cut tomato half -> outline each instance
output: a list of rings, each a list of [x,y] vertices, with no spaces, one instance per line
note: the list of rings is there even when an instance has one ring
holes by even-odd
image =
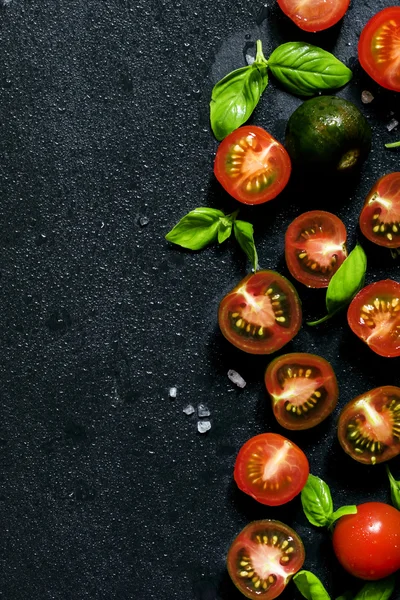
[[[350,0],[278,0],[278,3],[283,12],[300,28],[309,32],[315,32],[327,29],[337,23],[345,14],[350,4]]]
[[[254,205],[266,202],[276,197],[284,188],[288,182],[291,171],[291,161],[285,148],[265,130],[256,126],[244,126],[229,134],[221,143],[217,151],[214,166],[214,173],[218,180],[229,194],[242,203]]]
[[[232,344],[248,353],[257,354],[269,354],[279,349],[291,340],[297,333],[301,327],[302,314],[300,301],[296,291],[288,280],[274,271],[260,271],[246,277],[229,293],[224,297],[220,304],[218,316],[219,325],[223,334]]]
[[[308,287],[317,288],[327,287],[331,278],[346,258],[347,252],[345,244],[347,235],[345,226],[341,220],[333,214],[325,211],[310,211],[300,215],[289,225],[285,237],[285,257],[288,268],[293,277]]]
[[[389,279],[371,284],[362,289],[351,302],[347,314],[348,322],[353,332],[361,339],[376,353],[385,357],[393,357],[400,356],[400,283]]]
[[[374,464],[384,462],[400,454],[400,388],[395,386],[384,386],[369,391],[359,396],[348,403],[341,412],[338,424],[338,437],[341,445],[347,454],[359,462],[367,464]]]
[[[361,230],[365,237],[375,244],[391,248],[395,248],[400,247],[400,172],[395,172],[386,175],[379,179],[372,188],[367,197],[363,208],[361,212],[359,222]]]
[[[240,450],[235,463],[234,478],[239,488],[259,502],[271,506],[278,506],[288,502],[301,492],[307,480],[309,473],[309,465],[306,455],[298,446],[283,436],[273,433],[265,433],[256,436],[247,441]]]
[[[280,595],[293,575],[298,572],[304,563],[305,555],[304,547],[301,539],[295,531],[283,523],[272,520],[260,520],[248,524],[235,539],[229,549],[227,557],[227,566],[229,574],[234,584],[245,597],[252,599],[273,600]]]
[[[301,430],[314,427],[331,414],[337,404],[338,396],[338,387],[335,374],[329,362],[319,356],[306,353],[293,353],[280,356],[273,360],[268,366],[265,376],[265,384],[272,401],[274,415],[281,426],[291,430]]]
[[[361,65],[371,78],[375,80],[381,86],[394,91],[400,92],[400,6],[392,6],[382,10],[373,16],[364,28],[359,39],[358,50],[359,60]]]

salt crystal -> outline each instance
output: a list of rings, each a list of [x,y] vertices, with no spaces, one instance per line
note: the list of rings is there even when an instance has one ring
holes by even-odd
[[[197,409],[198,411],[198,416],[201,417],[209,417],[211,413],[207,406],[203,404],[199,404]]]
[[[247,64],[250,65],[254,63],[255,59],[255,57],[249,54],[245,54],[247,55],[245,56]]]
[[[171,387],[169,390],[169,397],[172,398],[176,398],[177,396],[177,388],[175,387]]]
[[[144,216],[139,218],[139,222],[140,226],[144,227],[145,226],[149,223],[149,218]]]
[[[243,388],[246,386],[246,382],[241,376],[241,375],[234,370],[229,370],[228,373],[228,378],[236,385],[241,388]]]
[[[197,426],[198,432],[201,433],[205,433],[211,429],[211,422],[207,420],[205,421],[198,421]]]
[[[369,90],[364,90],[361,95],[361,99],[362,103],[367,104],[371,103],[374,99],[374,97],[371,92],[367,91]]]
[[[192,415],[195,411],[195,407],[194,409],[193,405],[189,404],[183,410],[183,412],[187,415]]]
[[[387,129],[389,132],[395,129],[399,124],[399,122],[397,120],[393,118],[387,126]]]

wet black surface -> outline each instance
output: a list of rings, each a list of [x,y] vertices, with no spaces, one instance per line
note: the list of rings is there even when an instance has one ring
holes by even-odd
[[[325,183],[311,180],[301,187],[294,180],[280,198],[261,207],[241,209],[241,218],[253,221],[261,266],[287,273],[283,257],[283,232],[293,218],[306,209],[322,208],[336,213],[347,224],[350,248],[360,237],[356,217],[371,186],[382,174],[399,169],[399,152],[385,150],[383,144],[399,138],[400,132],[385,129],[393,117],[399,118],[399,97],[376,86],[361,70],[357,61],[357,40],[363,25],[376,11],[391,4],[388,0],[354,1],[343,22],[326,33],[306,35],[289,23],[272,1],[266,6],[259,2],[134,0],[2,0],[0,12],[0,212],[1,400],[0,447],[1,597],[10,600],[41,599],[240,600],[225,571],[225,554],[235,535],[253,518],[278,518],[293,526],[303,538],[307,554],[305,567],[319,575],[333,596],[360,585],[345,575],[335,561],[327,532],[317,530],[306,523],[298,499],[281,508],[268,509],[247,498],[232,483],[232,469],[238,449],[249,437],[264,431],[284,432],[275,423],[263,385],[263,374],[269,358],[247,356],[229,346],[219,332],[215,316],[220,298],[246,274],[249,266],[233,241],[195,254],[168,246],[163,236],[188,211],[203,204],[231,211],[238,208],[213,179],[212,164],[217,145],[208,126],[208,102],[213,84],[228,71],[242,65],[257,38],[262,39],[266,56],[281,42],[305,39],[332,51],[354,70],[354,81],[339,94],[357,104],[373,127],[373,148],[356,185],[326,189]],[[380,384],[399,384],[399,359],[384,359],[372,354],[349,330],[343,315],[315,330],[305,326],[285,350],[317,352],[332,362],[339,378],[340,403],[333,417],[313,431],[289,435],[308,453],[312,471],[330,483],[336,506],[369,499],[390,500],[384,467],[368,468],[346,457],[336,442],[335,423],[340,407],[355,396]],[[272,79],[252,119],[283,141],[286,120],[301,101],[281,91]],[[398,275],[399,266],[388,252],[362,240],[369,262],[367,282]],[[182,413],[184,406],[203,402],[211,409],[212,430],[203,437],[196,432],[196,418]],[[322,316],[324,293],[298,286],[306,318]],[[227,369],[236,369],[248,382],[241,391],[227,379]],[[364,106],[359,99],[364,88],[374,93],[374,102]],[[400,479],[400,461],[394,459],[391,471]],[[298,598],[293,585],[281,599]],[[171,386],[177,386],[177,398],[168,398]]]

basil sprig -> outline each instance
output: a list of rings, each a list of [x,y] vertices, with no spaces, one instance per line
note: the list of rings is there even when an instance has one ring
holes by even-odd
[[[400,147],[400,141],[397,142],[389,143],[384,144],[386,145],[384,146],[389,149],[393,148],[397,148]]]
[[[244,251],[251,262],[255,271],[258,267],[258,257],[254,240],[252,224],[247,222],[236,219],[239,211],[226,215],[221,211],[216,209],[205,207],[201,207],[193,210],[183,217],[175,227],[165,236],[166,240],[190,250],[199,250],[210,244],[215,242],[222,243],[231,236],[233,229],[236,240]]]
[[[354,598],[350,592],[346,592],[335,600],[389,600],[394,590],[395,582],[394,575],[390,577],[376,581],[367,582]],[[330,596],[323,585],[319,578],[309,571],[303,570],[297,573],[293,578],[295,585],[306,600],[330,600]]]
[[[386,466],[386,470],[389,478],[392,504],[399,510],[400,510],[400,480],[395,480],[395,479],[390,471],[388,466]]]
[[[310,474],[304,487],[301,493],[301,501],[303,508],[305,514],[310,523],[318,527],[326,526],[331,528],[337,519],[345,515],[358,513],[356,505],[344,506],[335,511],[333,509],[333,503],[331,493],[328,485],[323,480],[316,476]]]
[[[347,306],[364,285],[367,263],[365,252],[358,243],[330,280],[327,290],[326,297],[326,303],[327,315],[318,320],[306,323],[311,326],[317,325],[329,319]]]
[[[306,600],[330,600],[330,597],[328,593],[319,578],[309,571],[305,570],[301,570],[293,577],[293,581],[300,592]]]
[[[363,588],[358,592],[354,599],[355,600],[389,600],[395,588],[395,576],[391,576],[377,581],[372,581],[365,584]]]

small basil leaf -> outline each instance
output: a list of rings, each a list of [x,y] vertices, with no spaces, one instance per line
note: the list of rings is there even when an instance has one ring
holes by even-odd
[[[306,484],[301,493],[301,500],[304,512],[310,523],[318,527],[326,526],[331,523],[333,512],[333,503],[329,487],[322,479],[310,474],[307,480]]]
[[[396,480],[395,479],[391,473],[388,466],[386,466],[386,468],[390,483],[391,499],[393,505],[399,510],[400,510],[400,481]]]
[[[182,218],[176,226],[165,236],[166,240],[191,250],[198,250],[215,241],[217,238],[220,219],[225,216],[223,212],[215,209],[204,207],[200,207],[190,212]]]
[[[232,230],[233,225],[231,221],[229,219],[225,218],[221,218],[219,222],[218,231],[218,243],[220,244],[230,237]]]
[[[272,73],[289,92],[303,96],[312,96],[322,90],[335,89],[342,87],[352,79],[352,71],[330,53],[318,47],[300,42],[289,42],[279,46],[271,55],[268,61],[268,65]]]
[[[294,583],[305,599],[309,600],[330,600],[330,597],[325,588],[319,579],[310,571],[302,570],[297,573],[293,578]]]
[[[363,588],[358,593],[353,600],[389,600],[395,588],[395,578],[396,577],[392,576],[387,578],[376,581],[372,581],[365,584]]]
[[[256,271],[258,267],[258,257],[253,235],[254,231],[252,224],[241,220],[236,220],[234,223],[234,231],[236,239],[241,247],[244,251],[251,262],[253,267],[254,271]]]
[[[390,143],[385,144],[385,147],[390,149],[391,148],[395,148],[400,147],[400,141],[396,142]]]
[[[345,505],[338,509],[338,510],[334,511],[331,517],[331,524],[332,524],[343,516],[347,515],[356,514],[357,512],[357,507],[354,505]]]

